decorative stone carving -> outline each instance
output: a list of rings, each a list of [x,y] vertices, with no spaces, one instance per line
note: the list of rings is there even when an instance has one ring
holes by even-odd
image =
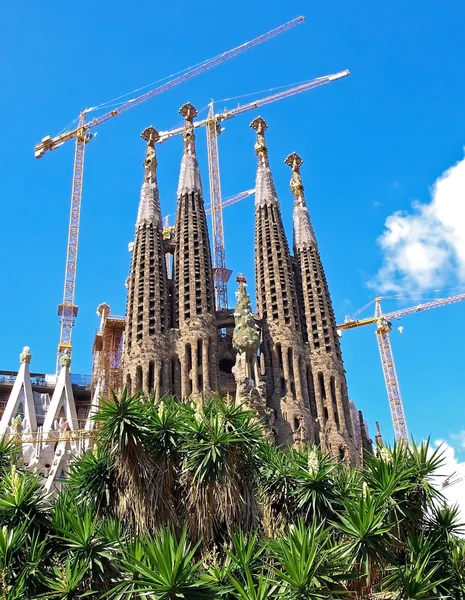
[[[63,367],[67,367],[69,368],[71,364],[71,357],[67,351],[60,357],[60,365]]]
[[[22,351],[20,355],[20,361],[21,363],[30,364],[32,356],[29,346],[25,346]]]

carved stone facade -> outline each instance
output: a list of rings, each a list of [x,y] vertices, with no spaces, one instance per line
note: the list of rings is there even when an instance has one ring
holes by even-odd
[[[362,415],[349,400],[344,369],[329,290],[304,195],[300,169],[303,160],[293,152],[285,161],[292,169],[291,190],[294,197],[294,257],[290,253],[269,162],[265,138],[266,122],[259,117],[250,124],[256,133],[255,151],[258,159],[255,194],[255,272],[257,313],[253,314],[243,275],[238,276],[237,309],[215,310],[212,262],[199,167],[195,150],[194,119],[197,113],[190,103],[179,110],[185,119],[183,154],[180,173],[175,227],[163,229],[157,175],[156,145],[159,133],[151,126],[141,134],[147,145],[142,185],[130,268],[126,316],[111,315],[108,304],[99,304],[100,327],[95,337],[92,386],[73,384],[70,372],[70,356],[62,355],[59,377],[29,373],[30,348],[24,347],[18,374],[0,373],[0,436],[22,442],[22,463],[42,475],[46,491],[62,484],[71,458],[92,446],[93,417],[102,398],[126,385],[131,393],[141,389],[158,397],[166,393],[200,400],[217,392],[251,408],[264,423],[267,435],[281,445],[298,445],[309,441],[352,465],[361,464],[364,454],[372,451],[367,428]]]
[[[291,444],[302,439],[316,441],[310,406],[309,374],[310,370],[309,359],[303,341],[296,288],[289,249],[282,222],[278,199],[269,164],[264,134],[267,127],[263,119],[259,117],[250,124],[257,134],[255,149],[258,159],[255,195],[255,271],[257,302],[257,312],[263,323],[263,339],[260,358],[262,371],[267,383],[269,406],[275,412],[277,439],[279,443]]]
[[[291,167],[292,175],[290,186],[294,199],[293,221],[294,225],[294,250],[298,267],[296,274],[300,298],[301,316],[304,337],[311,363],[316,410],[316,417],[320,431],[320,442],[329,451],[343,458],[356,455],[357,450],[354,438],[354,428],[339,340],[336,329],[336,321],[326,278],[321,260],[315,235],[306,203],[300,169],[303,161],[296,153],[292,153],[285,160],[286,164]]]
[[[360,428],[360,418],[353,422],[331,300],[315,237],[306,205],[299,170],[302,161],[294,153],[286,161],[292,168],[291,190],[295,197],[294,220],[294,258],[290,252],[282,221],[278,198],[269,164],[265,135],[267,124],[259,117],[250,124],[257,136],[255,151],[258,159],[255,195],[255,272],[257,315],[252,314],[243,276],[238,277],[238,305],[236,310],[215,311],[212,263],[200,173],[195,150],[194,119],[197,113],[190,103],[179,110],[185,119],[184,146],[178,190],[176,226],[163,231],[156,174],[155,144],[159,134],[151,127],[142,134],[147,143],[147,154],[129,278],[125,336],[123,354],[123,380],[132,392],[138,389],[158,395],[171,392],[180,398],[192,397],[200,400],[214,393],[229,394],[254,409],[267,424],[269,433],[281,444],[294,445],[309,441],[353,464],[360,462],[362,440],[368,436]],[[173,270],[167,269],[166,254],[173,255]]]
[[[169,368],[168,341],[170,322],[170,316],[168,290],[159,196],[156,172],[157,163],[155,149],[158,133],[152,126],[142,132],[142,137],[147,143],[146,158],[144,162],[144,179],[141,191],[134,244],[132,250],[132,261],[128,285],[125,337],[123,360],[126,384],[130,388],[143,388],[151,393],[162,394],[168,391]]]

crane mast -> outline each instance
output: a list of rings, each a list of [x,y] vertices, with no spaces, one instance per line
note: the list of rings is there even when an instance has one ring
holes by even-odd
[[[58,313],[61,318],[60,339],[58,346],[57,365],[57,373],[60,366],[60,358],[65,352],[71,357],[72,349],[72,330],[79,308],[74,304],[78,245],[80,222],[80,211],[84,166],[85,146],[92,137],[90,130],[115,117],[225,62],[265,42],[304,22],[305,18],[300,16],[258,37],[235,48],[206,61],[200,65],[186,71],[180,75],[162,85],[124,103],[117,108],[86,122],[86,115],[91,109],[86,109],[80,113],[77,127],[53,138],[49,135],[43,138],[41,142],[35,146],[35,158],[41,158],[46,152],[54,150],[75,137],[76,142],[72,190],[70,218],[63,301],[58,308]]]
[[[85,147],[89,139],[83,128],[85,121],[85,112],[82,112],[79,119],[79,130],[76,136],[73,179],[71,201],[69,228],[65,274],[63,301],[58,307],[58,314],[60,318],[60,339],[59,343],[56,369],[57,373],[59,369],[59,358],[65,353],[71,354],[72,349],[71,340],[74,321],[78,313],[78,307],[74,304],[76,273],[80,219],[80,207],[81,203]]]
[[[226,267],[223,221],[218,146],[217,138],[220,130],[218,122],[215,118],[214,111],[213,102],[210,104],[208,118],[206,124],[207,151],[208,157],[210,195],[210,205],[212,224],[213,250],[213,271],[216,301],[216,306],[218,310],[224,309],[228,308],[227,285],[231,272]]]
[[[378,319],[377,322],[376,335],[387,393],[393,425],[395,441],[408,444],[409,440],[408,432],[397,374],[389,335],[392,328],[391,321],[383,317],[380,300],[378,297],[375,306],[375,315]]]
[[[376,324],[376,334],[385,384],[389,403],[395,438],[396,442],[408,444],[409,439],[403,404],[389,335],[392,328],[392,320],[401,318],[411,314],[460,302],[465,300],[465,294],[460,294],[453,296],[437,299],[425,303],[386,313],[382,313],[381,302],[381,297],[375,298],[375,313],[373,317],[357,320],[347,318],[344,323],[337,325],[338,332],[356,328],[367,325]]]

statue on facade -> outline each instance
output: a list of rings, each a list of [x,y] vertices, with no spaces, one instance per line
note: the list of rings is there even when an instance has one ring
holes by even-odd
[[[268,434],[273,435],[275,418],[274,411],[266,406],[266,387],[259,375],[257,361],[257,354],[260,343],[260,330],[254,319],[252,312],[250,298],[246,290],[246,278],[240,273],[236,280],[240,284],[236,293],[237,302],[234,314],[235,318],[235,326],[233,334],[233,346],[236,351],[236,363],[232,370],[236,381],[236,404],[245,403],[249,409],[254,410],[266,426]]]

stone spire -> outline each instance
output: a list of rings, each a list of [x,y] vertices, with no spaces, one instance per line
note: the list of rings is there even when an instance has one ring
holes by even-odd
[[[145,171],[141,192],[136,227],[140,227],[145,223],[154,223],[160,226],[161,220],[161,216],[158,185],[157,180],[156,169],[158,165],[156,155],[155,144],[159,138],[158,131],[152,127],[148,127],[142,132],[141,136],[147,143],[145,160],[143,164]]]
[[[287,157],[285,163],[292,168],[292,178],[290,184],[291,190],[295,198],[293,214],[294,232],[294,248],[299,248],[305,246],[311,246],[317,248],[317,244],[309,213],[307,207],[304,192],[304,186],[302,182],[302,178],[300,172],[300,167],[303,163],[302,159],[294,152]]]
[[[357,462],[358,458],[353,441],[353,428],[345,375],[340,346],[336,330],[336,322],[326,278],[305,199],[300,169],[303,161],[296,153],[292,153],[284,161],[293,170],[290,186],[294,199],[294,249],[298,264],[299,286],[304,314],[302,319],[304,331],[304,339],[308,341],[308,349],[313,372],[316,407],[320,429],[320,442],[324,449],[345,459]]]
[[[185,130],[183,135],[184,145],[184,152],[182,157],[178,189],[178,198],[183,194],[196,191],[202,196],[202,187],[199,168],[196,156],[195,147],[195,137],[193,120],[198,113],[194,106],[190,103],[186,103],[180,108],[179,112],[185,119]]]
[[[308,382],[311,377],[301,332],[301,326],[292,266],[288,244],[285,234],[278,199],[269,164],[267,147],[264,135],[268,125],[259,117],[252,121],[251,126],[257,133],[255,149],[258,159],[256,182],[255,263],[255,271],[258,315],[263,321],[263,337],[261,363],[261,369],[268,382],[268,401],[276,416],[276,430],[279,443],[292,443],[313,439],[313,426],[310,411],[310,402]]]
[[[200,173],[195,151],[195,140],[193,120],[197,113],[191,103],[182,106],[179,112],[185,118],[184,147],[179,179],[175,237],[174,267],[175,311],[175,327],[179,328],[178,351],[181,371],[180,376],[182,396],[198,396],[210,393],[217,389],[217,334],[215,320],[212,265],[207,224],[204,206]]]
[[[268,204],[278,205],[278,201],[277,194],[274,183],[269,164],[268,151],[264,134],[268,127],[263,118],[257,117],[249,126],[255,130],[257,136],[255,146],[255,152],[258,158],[258,165],[256,178],[255,197],[255,205],[256,207]]]
[[[141,190],[128,286],[128,293],[123,361],[125,382],[132,391],[142,389],[148,393],[162,394],[170,390],[170,366],[166,351],[167,336],[171,319],[168,297],[168,288],[158,187],[156,173],[157,163],[155,149],[158,133],[152,126],[142,132],[141,136],[146,142],[146,157],[144,163],[144,178]]]

